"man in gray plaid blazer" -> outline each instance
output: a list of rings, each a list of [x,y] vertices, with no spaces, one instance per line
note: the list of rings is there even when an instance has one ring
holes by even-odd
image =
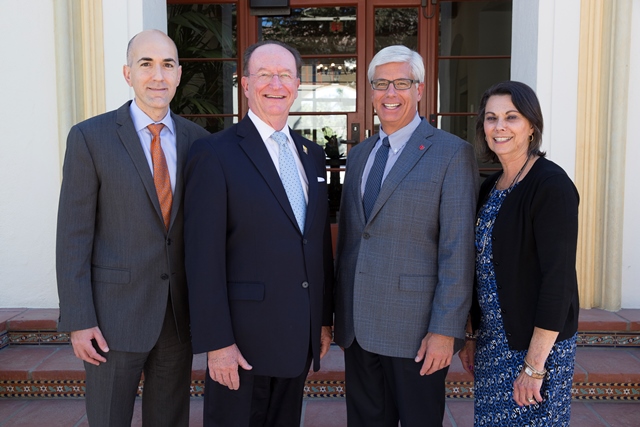
[[[403,427],[442,425],[445,397],[444,384],[451,358],[464,339],[464,328],[470,305],[474,271],[474,222],[478,183],[478,171],[472,147],[458,137],[434,128],[417,114],[417,104],[424,92],[424,66],[421,56],[403,46],[392,46],[379,51],[369,66],[368,77],[372,86],[372,102],[381,123],[381,130],[349,151],[341,205],[336,267],[335,341],[345,349],[348,426],[353,427],[397,427],[399,420]]]

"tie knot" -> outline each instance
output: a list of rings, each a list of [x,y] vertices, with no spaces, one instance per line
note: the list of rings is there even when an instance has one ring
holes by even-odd
[[[158,124],[151,124],[147,126],[151,133],[153,137],[159,137],[161,131],[164,126],[164,124],[160,123]]]
[[[287,137],[283,132],[277,131],[272,134],[272,138],[280,145],[286,144],[288,142],[288,138]]]
[[[386,146],[384,147],[389,147],[390,145],[390,143],[388,137],[385,137],[382,141],[382,145]]]

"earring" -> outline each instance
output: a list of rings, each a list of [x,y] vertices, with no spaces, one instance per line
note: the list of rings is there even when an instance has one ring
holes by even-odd
[[[529,142],[533,142],[534,138],[534,136],[535,135],[531,134],[529,140]]]

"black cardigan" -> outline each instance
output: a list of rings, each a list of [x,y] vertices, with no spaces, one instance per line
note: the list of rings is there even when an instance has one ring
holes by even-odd
[[[506,334],[510,347],[515,350],[527,350],[535,327],[559,332],[556,342],[570,338],[577,331],[579,308],[576,269],[576,253],[578,229],[578,212],[579,196],[576,188],[562,168],[545,158],[539,158],[525,177],[504,200],[495,222],[492,235],[493,257],[498,295]],[[487,178],[481,186],[478,209],[485,203],[489,193],[502,172],[498,172]],[[475,289],[472,310],[472,322],[474,331],[479,327],[480,313]]]

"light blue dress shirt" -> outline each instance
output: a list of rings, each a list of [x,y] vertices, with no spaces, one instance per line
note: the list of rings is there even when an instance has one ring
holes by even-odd
[[[135,128],[138,135],[153,176],[153,163],[150,148],[152,139],[152,135],[147,127],[149,124],[160,123],[165,124],[160,134],[161,144],[166,160],[171,182],[172,191],[175,195],[175,191],[177,168],[177,155],[175,125],[169,110],[162,120],[155,122],[145,113],[138,107],[134,99],[131,103],[130,108],[130,113]]]
[[[385,137],[388,137],[390,146],[388,158],[382,180],[381,186],[392,168],[401,154],[406,144],[414,132],[421,122],[420,116],[416,113],[413,120],[409,124],[390,135],[387,135],[381,126],[379,134],[379,139],[376,143],[369,156],[364,169],[361,182],[361,195],[363,197],[367,180],[371,169],[375,159],[375,156]]]

